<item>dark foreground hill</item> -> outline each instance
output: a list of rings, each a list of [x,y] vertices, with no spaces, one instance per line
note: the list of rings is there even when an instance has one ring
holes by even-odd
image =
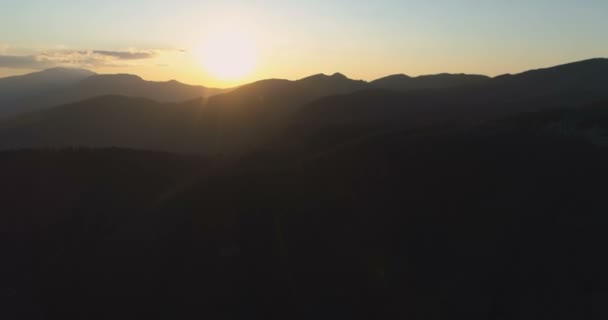
[[[178,157],[171,154],[114,149],[100,150],[71,149],[59,151],[30,151],[0,153],[2,207],[0,218],[0,250],[3,262],[0,268],[0,297],[3,306],[0,315],[1,319],[54,319],[58,317],[81,318],[77,307],[79,296],[94,299],[102,294],[90,281],[104,282],[115,275],[108,265],[113,264],[124,275],[131,272],[145,274],[145,270],[128,270],[129,260],[137,261],[145,245],[143,238],[156,237],[156,232],[161,231],[160,220],[147,214],[149,209],[161,202],[162,198],[173,193],[194,174],[208,169],[205,160],[192,157]],[[121,318],[115,306],[105,308],[113,318]],[[62,302],[54,299],[60,296],[70,299]],[[100,259],[108,262],[93,266]],[[118,286],[115,290],[122,291],[124,287]],[[151,263],[145,268],[155,268]],[[95,313],[104,312],[100,308]]]
[[[9,306],[1,312],[30,318],[67,319],[189,318],[232,319],[506,319],[546,318],[555,319],[602,319],[608,315],[604,306],[608,303],[607,263],[602,254],[606,242],[607,208],[604,189],[608,176],[608,104],[602,102],[577,108],[526,113],[477,124],[385,131],[361,138],[326,141],[314,135],[304,137],[287,150],[281,144],[241,159],[202,159],[113,149],[107,150],[22,151],[0,153],[0,191],[6,199],[2,216],[2,293]]]

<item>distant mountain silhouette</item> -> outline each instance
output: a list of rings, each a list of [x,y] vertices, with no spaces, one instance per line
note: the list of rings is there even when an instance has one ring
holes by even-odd
[[[485,90],[489,92],[495,91],[503,97],[510,96],[513,101],[523,98],[535,98],[555,105],[560,104],[565,106],[571,104],[578,104],[583,96],[587,102],[603,98],[606,94],[608,75],[608,59],[598,58],[547,68],[529,71],[513,75],[505,75],[494,78]]]
[[[332,92],[332,94],[336,94],[347,93],[369,88],[369,84],[362,80],[353,80],[340,73],[336,73],[330,76],[323,74],[319,74],[298,80],[296,82],[302,89],[312,90],[314,95],[326,96],[328,92]]]
[[[447,88],[405,92],[391,92],[384,90],[365,90],[346,95],[325,97],[300,108],[291,125],[291,133],[304,136],[331,130],[336,134],[336,130],[344,130],[354,134],[367,134],[374,130],[390,130],[396,128],[418,128],[426,126],[449,124],[469,124],[523,112],[535,111],[550,108],[577,107],[608,98],[608,59],[594,59],[545,69],[529,71],[519,74],[499,77],[471,85]]]
[[[273,79],[256,82],[204,100],[193,100],[189,102],[164,104],[148,100],[114,96],[97,98],[5,120],[0,122],[0,148],[59,146],[119,147],[208,154],[245,154],[278,140],[287,145],[296,145],[302,141],[323,140],[326,146],[394,130],[415,130],[426,127],[453,125],[469,125],[523,112],[529,112],[551,108],[578,107],[595,101],[608,99],[608,59],[595,59],[586,61],[486,80],[477,77],[471,84],[421,90],[402,91],[375,88],[369,83],[349,79],[341,74],[313,76],[295,81]],[[111,91],[106,87],[139,95],[146,93],[158,100],[166,99],[179,90],[185,97],[192,91],[200,90],[175,83],[150,83],[134,76],[116,75],[90,77],[77,83],[73,88],[78,88],[76,96]]]
[[[446,88],[479,84],[489,81],[491,78],[481,75],[453,74],[448,74],[428,75],[416,77],[412,77],[402,74],[389,76],[369,82],[372,86],[377,88],[394,90],[399,91],[407,91],[427,89],[433,89]]]
[[[2,92],[10,90],[10,82],[22,82],[26,79],[46,79],[50,84],[46,90],[22,90],[23,95],[0,104],[0,116],[29,112],[79,101],[105,95],[120,95],[145,98],[161,102],[178,102],[200,98],[204,98],[228,91],[223,89],[208,88],[200,86],[192,86],[180,83],[176,81],[160,82],[146,81],[137,76],[125,74],[103,75],[95,75],[85,70],[77,70],[76,75],[81,77],[72,76],[73,81],[68,82],[61,86],[53,85],[55,76],[66,73],[73,74],[69,69],[53,69],[48,71],[12,78],[4,87],[2,81],[6,79],[0,79],[0,99],[2,99]],[[61,82],[61,78],[57,77],[57,81]]]
[[[207,116],[216,125],[216,140],[218,144],[217,152],[229,152],[251,150],[278,133],[283,129],[293,114],[303,105],[325,96],[350,93],[369,88],[369,84],[363,81],[352,80],[341,74],[328,75],[320,74],[295,81],[273,79],[260,81],[240,87],[229,93],[212,97],[209,101],[207,108]]]
[[[63,89],[91,76],[96,75],[93,72],[82,69],[58,68],[54,68],[25,75],[0,78],[0,115],[4,113],[21,99],[28,97],[43,95],[50,92]]]
[[[340,75],[327,76],[319,75],[297,81],[277,80],[265,80],[238,88],[226,94],[214,96],[206,102],[202,100],[173,104],[163,104],[147,99],[134,99],[123,96],[105,96],[82,101],[0,121],[0,148],[30,148],[52,146],[120,147],[178,152],[192,152],[212,154],[242,152],[253,149],[269,139],[286,125],[292,112],[300,105],[326,95],[352,92],[367,86],[365,82],[352,80]],[[176,86],[183,88],[181,84],[145,82],[137,77],[128,75],[91,76],[69,90],[77,96],[87,96],[106,91],[107,87],[137,95],[142,84],[147,91],[152,86],[158,86],[158,90],[150,90],[149,94],[159,100],[167,97],[161,88]],[[175,94],[176,90],[170,90],[169,94]],[[60,93],[61,100],[67,96]]]

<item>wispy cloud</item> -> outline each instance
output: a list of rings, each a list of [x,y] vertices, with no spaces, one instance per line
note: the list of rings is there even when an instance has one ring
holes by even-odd
[[[18,56],[4,55],[0,55],[0,68],[27,69],[39,69],[48,68],[56,65],[47,61],[41,60],[36,56]]]
[[[0,51],[0,68],[27,69],[40,69],[59,66],[84,67],[113,67],[126,66],[130,62],[140,60],[153,59],[159,55],[160,50],[140,50],[118,51],[96,50],[75,50],[59,49],[57,50],[48,50],[29,55],[8,55],[6,49],[4,52]]]
[[[114,58],[122,60],[135,60],[148,59],[153,58],[157,56],[157,51],[142,51],[138,52],[124,51],[107,51],[97,50],[92,52],[95,54]]]

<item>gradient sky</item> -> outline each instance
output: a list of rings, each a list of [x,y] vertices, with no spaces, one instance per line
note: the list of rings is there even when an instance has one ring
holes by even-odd
[[[383,0],[311,0],[301,1],[279,0],[228,0],[216,1],[194,0],[0,0],[0,76],[24,73],[56,65],[82,66],[103,73],[136,73],[149,80],[176,79],[183,82],[213,86],[226,86],[264,78],[280,78],[297,79],[311,74],[341,72],[352,78],[369,80],[393,73],[415,75],[445,72],[497,75],[590,58],[608,56],[608,0]],[[226,26],[245,30],[255,43],[258,50],[258,63],[253,73],[235,83],[220,81],[201,67],[199,49],[208,35]]]

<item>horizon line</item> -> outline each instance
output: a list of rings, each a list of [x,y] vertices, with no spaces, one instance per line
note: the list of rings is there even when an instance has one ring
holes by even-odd
[[[329,74],[324,72],[312,74],[307,76],[292,79],[275,77],[266,78],[262,78],[255,80],[229,86],[208,86],[204,84],[194,84],[181,81],[175,78],[171,78],[166,80],[153,80],[147,79],[136,73],[126,73],[122,72],[114,73],[99,73],[84,67],[68,66],[59,66],[31,71],[26,72],[21,74],[17,74],[4,77],[0,77],[0,80],[13,77],[19,77],[54,70],[79,70],[94,73],[90,76],[134,76],[146,82],[163,83],[177,82],[184,85],[204,87],[208,89],[228,89],[241,87],[263,81],[272,80],[280,80],[294,82],[317,76],[333,77],[334,76],[342,76],[349,80],[358,81],[363,81],[367,83],[371,83],[378,80],[393,76],[405,76],[413,79],[430,76],[449,75],[458,75],[481,76],[493,79],[504,76],[522,74],[527,72],[547,69],[574,64],[599,60],[608,60],[608,57],[595,57],[586,59],[573,61],[559,64],[529,69],[517,72],[492,75],[477,73],[470,73],[462,72],[454,73],[446,72],[412,75],[405,73],[393,73],[377,78],[369,80],[352,78],[346,75],[342,72],[334,72]]]

